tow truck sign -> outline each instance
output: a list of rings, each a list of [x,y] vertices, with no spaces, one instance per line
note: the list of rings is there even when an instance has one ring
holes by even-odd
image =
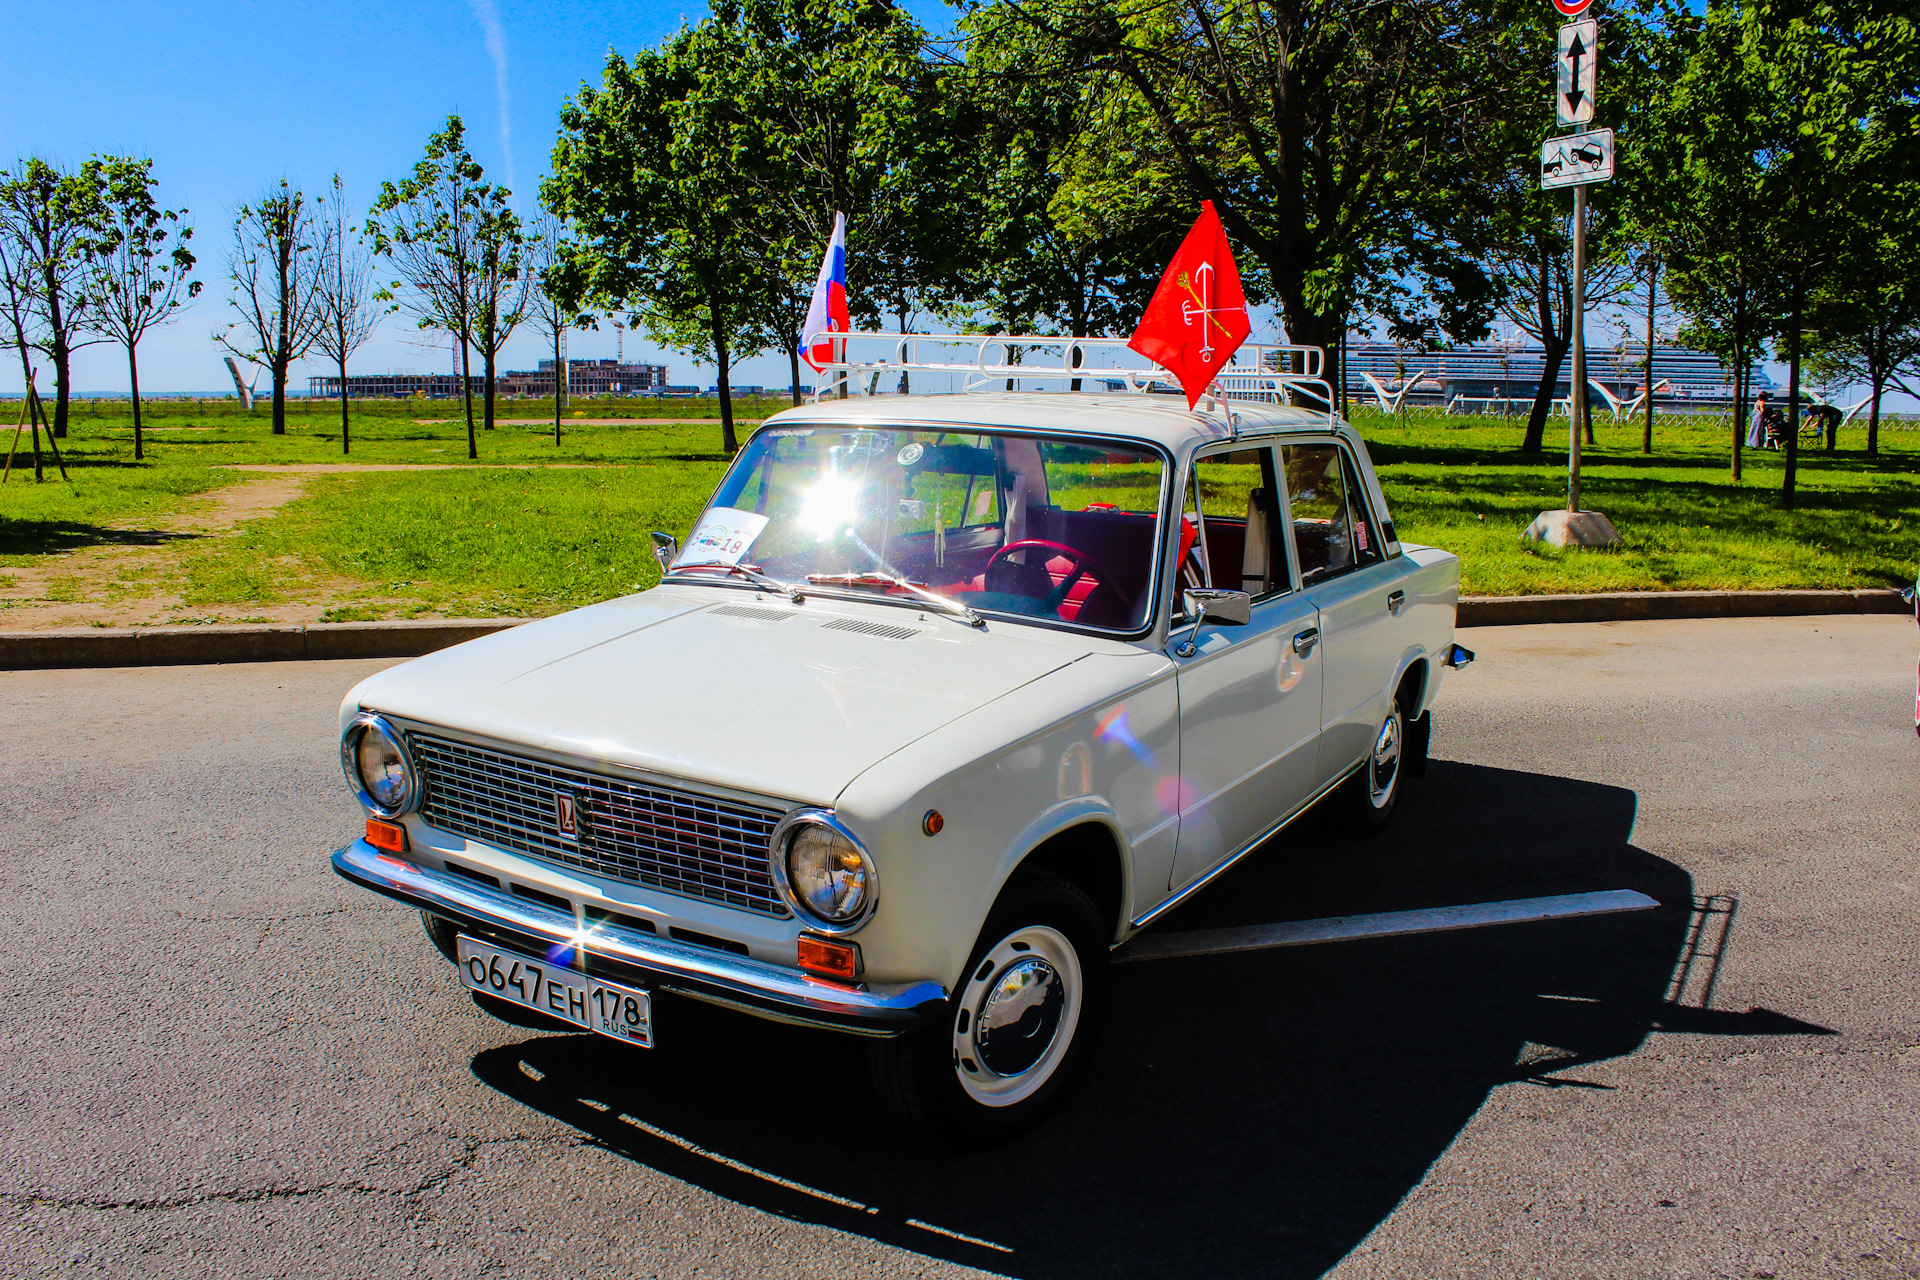
[[[1583,185],[1611,180],[1614,175],[1614,135],[1612,129],[1601,129],[1576,134],[1550,137],[1542,143],[1540,157],[1540,179],[1543,189]]]

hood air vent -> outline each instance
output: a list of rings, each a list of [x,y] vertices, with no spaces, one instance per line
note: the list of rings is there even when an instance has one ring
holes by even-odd
[[[908,640],[922,633],[919,629],[884,624],[854,619],[841,619],[824,625],[823,629],[840,631],[894,640]]]
[[[709,611],[712,615],[775,622],[784,621],[795,615],[788,610],[742,605],[725,605],[714,608]]]

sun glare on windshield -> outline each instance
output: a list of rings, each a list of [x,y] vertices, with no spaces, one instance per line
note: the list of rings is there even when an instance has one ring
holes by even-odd
[[[1118,631],[1139,630],[1149,618],[1164,468],[1159,456],[1143,449],[1089,440],[1032,438],[999,433],[821,427],[769,429],[748,443],[679,558],[690,576],[701,576],[700,563],[746,564],[788,583],[835,578],[846,588],[910,601],[917,586],[977,611]]]

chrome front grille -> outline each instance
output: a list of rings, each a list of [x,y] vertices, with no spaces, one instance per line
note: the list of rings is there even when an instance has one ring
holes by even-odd
[[[422,816],[431,826],[489,844],[607,877],[778,917],[790,915],[773,886],[768,865],[767,841],[784,812],[552,764],[411,730],[407,741],[423,782]],[[571,838],[561,832],[562,811],[570,799],[577,835]]]

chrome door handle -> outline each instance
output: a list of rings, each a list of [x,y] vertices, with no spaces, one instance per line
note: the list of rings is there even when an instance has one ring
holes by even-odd
[[[1405,591],[1396,589],[1387,596],[1386,603],[1389,612],[1397,614],[1405,601]]]
[[[1310,628],[1297,634],[1293,637],[1292,646],[1295,652],[1303,657],[1309,656],[1311,652],[1320,641],[1320,631],[1316,628]]]

